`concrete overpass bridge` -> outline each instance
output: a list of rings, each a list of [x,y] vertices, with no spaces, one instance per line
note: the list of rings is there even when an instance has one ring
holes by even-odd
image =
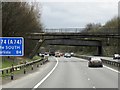
[[[111,33],[109,30],[107,30],[103,32],[99,31],[100,32],[82,32],[83,29],[79,28],[81,29],[77,28],[71,29],[66,28],[64,29],[46,29],[42,30],[45,32],[37,33],[27,33],[23,36],[27,39],[36,40],[38,40],[38,42],[36,46],[30,56],[32,57],[33,56],[37,53],[37,51],[43,43],[47,43],[49,45],[65,45],[80,46],[93,46],[98,47],[98,55],[102,55],[102,41],[101,43],[100,39],[106,38],[110,39],[108,38],[120,39],[120,35],[116,29],[116,31],[112,31],[111,29]],[[94,41],[96,40],[92,40],[94,39],[93,38],[98,40]],[[88,39],[90,40],[85,40]],[[81,39],[83,40],[80,40]]]
[[[44,39],[43,41],[41,40],[40,39],[33,51],[30,56],[34,55],[33,56],[37,53],[37,49],[38,51],[39,49],[43,44],[52,45],[60,45],[73,46],[83,46],[96,47],[97,49],[97,55],[102,55],[102,42],[99,40],[91,40],[77,39],[64,39],[60,38],[54,39],[55,38],[51,39],[53,38],[49,39]]]
[[[119,33],[118,28],[111,28],[113,29],[110,28],[106,29],[106,27],[103,31],[103,29],[96,32],[97,31],[90,32],[86,32],[82,31],[85,29],[83,28],[60,28],[58,29],[44,29],[42,33],[29,33],[25,34],[26,37],[32,39],[38,39],[42,38],[46,39],[53,38],[120,38],[120,31]]]

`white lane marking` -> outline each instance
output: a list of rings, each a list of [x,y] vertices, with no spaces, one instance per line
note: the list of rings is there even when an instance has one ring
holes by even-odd
[[[120,73],[120,72],[114,69],[104,65],[104,67],[117,73]]]
[[[55,58],[57,62],[53,69],[40,81],[37,85],[36,84],[32,90],[34,90],[38,88],[47,78],[51,75],[58,65],[58,60],[59,59]]]

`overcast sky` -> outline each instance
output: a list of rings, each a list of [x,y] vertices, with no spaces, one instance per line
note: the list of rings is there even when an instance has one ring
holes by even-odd
[[[47,28],[65,28],[74,27],[72,28],[81,27],[85,27],[86,24],[91,23],[101,23],[103,25],[109,20],[114,17],[118,15],[118,4],[119,0],[20,0],[23,1],[33,1],[40,2],[42,6],[42,21],[43,25]],[[10,1],[17,1],[15,0],[6,0],[7,2]]]
[[[102,0],[100,1],[102,2],[97,2],[94,0],[92,0],[92,2],[88,0],[83,0],[85,1],[77,2],[72,2],[74,1],[70,2],[42,2],[42,22],[46,28],[58,28],[75,27],[86,27],[84,26],[88,23],[98,23],[105,24],[105,22],[106,22],[115,16],[119,15],[118,14],[118,1],[116,0],[114,0],[114,2],[111,0],[110,1],[109,3],[107,0],[102,1]]]

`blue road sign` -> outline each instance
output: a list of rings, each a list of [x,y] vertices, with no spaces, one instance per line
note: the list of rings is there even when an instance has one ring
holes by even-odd
[[[24,54],[24,38],[20,37],[0,37],[0,56],[23,56]]]

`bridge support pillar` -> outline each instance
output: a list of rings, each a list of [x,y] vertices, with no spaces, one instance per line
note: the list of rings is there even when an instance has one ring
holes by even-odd
[[[33,51],[29,56],[30,58],[34,58],[33,57],[38,51],[40,47],[43,43],[44,41],[43,40],[39,40],[35,47]]]
[[[102,46],[98,46],[98,55],[101,56],[102,56]]]

